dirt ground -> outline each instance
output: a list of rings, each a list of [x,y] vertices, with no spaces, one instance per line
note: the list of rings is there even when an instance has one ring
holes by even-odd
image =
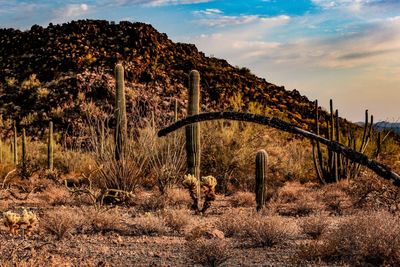
[[[20,214],[24,208],[30,210],[37,215],[38,220],[31,235],[21,232],[13,236],[2,223],[0,230],[0,266],[237,266],[343,266],[347,263],[339,260],[324,262],[318,257],[310,259],[301,254],[303,245],[323,240],[324,233],[332,229],[342,220],[352,215],[355,211],[347,207],[346,198],[339,192],[332,199],[340,200],[335,212],[327,202],[318,202],[321,197],[329,198],[321,188],[315,189],[295,183],[281,190],[278,200],[270,202],[261,214],[256,213],[253,193],[240,192],[232,196],[218,195],[211,207],[204,215],[196,215],[188,209],[191,203],[187,192],[179,188],[166,196],[160,196],[158,192],[141,192],[129,206],[94,207],[85,196],[71,194],[64,187],[51,185],[41,192],[33,192],[23,200],[18,200],[7,190],[0,191],[0,210],[4,212],[10,210]],[[325,223],[320,230],[322,237],[311,238],[301,226],[306,219],[319,217]],[[263,242],[269,238],[271,243]],[[206,260],[198,259],[204,256]],[[303,190],[310,190],[307,194]]]

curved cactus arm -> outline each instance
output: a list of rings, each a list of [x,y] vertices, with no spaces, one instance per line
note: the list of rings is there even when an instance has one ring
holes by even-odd
[[[299,135],[312,140],[318,141],[325,145],[333,151],[341,154],[345,157],[370,169],[380,176],[390,181],[396,185],[400,186],[400,175],[394,172],[387,166],[369,158],[365,155],[341,144],[327,139],[293,125],[277,118],[273,118],[255,114],[234,112],[212,112],[208,113],[204,113],[187,117],[159,131],[157,136],[162,137],[178,129],[187,125],[199,122],[206,121],[223,119],[250,122],[268,126],[287,132]]]

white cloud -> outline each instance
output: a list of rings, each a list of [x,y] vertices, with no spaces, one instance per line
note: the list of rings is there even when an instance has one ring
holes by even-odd
[[[140,5],[154,7],[172,5],[181,5],[194,4],[211,2],[214,0],[114,0],[115,3],[119,5],[129,5],[127,4],[136,5]]]
[[[58,18],[56,19],[63,18],[71,18],[80,16],[89,12],[89,7],[87,4],[83,3],[81,4],[69,4],[61,8],[54,10],[54,15]]]
[[[217,14],[221,14],[224,12],[219,9],[206,9],[204,10],[195,11],[192,13],[197,14],[210,15]]]
[[[273,17],[264,17],[257,15],[243,15],[233,16],[223,15],[223,11],[216,9],[209,10],[195,11],[194,14],[200,17],[197,21],[199,24],[211,27],[222,27],[230,25],[240,25],[259,22],[263,23],[267,23],[284,22],[289,20],[291,17],[284,15]]]

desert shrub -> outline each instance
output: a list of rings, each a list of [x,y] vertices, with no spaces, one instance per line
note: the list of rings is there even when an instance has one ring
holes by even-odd
[[[57,239],[61,239],[67,235],[74,233],[77,229],[82,227],[84,221],[82,215],[74,210],[69,208],[61,207],[60,208],[46,212],[40,222],[44,231],[49,234],[55,235]]]
[[[327,262],[339,261],[347,263],[354,266],[396,266],[400,264],[400,218],[396,215],[381,211],[381,212],[368,213],[364,212],[354,215],[339,223],[339,225],[330,232],[323,235],[323,242],[315,242],[301,247],[299,254],[300,257],[310,260],[314,260],[321,259]]]
[[[43,201],[46,203],[48,203],[53,206],[58,206],[65,205],[72,202],[73,198],[66,188],[53,185],[49,185],[38,197]]]
[[[185,172],[185,144],[183,132],[176,132],[165,137],[161,138],[157,137],[157,129],[153,126],[150,125],[140,130],[140,135],[148,141],[147,143],[151,145],[147,153],[149,153],[149,165],[152,175],[155,176],[156,184],[160,192],[164,193],[169,189],[176,185],[181,183]]]
[[[85,216],[84,221],[86,226],[93,232],[101,232],[101,233],[113,231],[120,231],[122,227],[121,226],[121,214],[116,209],[112,210],[94,210],[92,209],[85,212]]]
[[[139,209],[145,212],[154,212],[158,211],[163,210],[168,206],[168,202],[167,195],[162,195],[158,193],[151,193],[153,194],[147,196],[142,199],[139,205]]]
[[[352,200],[347,192],[349,183],[345,180],[343,180],[338,183],[330,184],[323,187],[320,196],[321,196],[321,200],[325,206],[326,210],[335,215],[342,215],[345,211],[350,209],[352,206]]]
[[[150,213],[146,213],[136,218],[135,219],[135,223],[132,227],[132,233],[135,235],[162,235],[167,233],[168,229],[163,218],[161,216],[154,214]]]
[[[247,220],[252,217],[247,213],[240,209],[233,209],[223,214],[217,222],[216,225],[219,230],[223,231],[226,237],[237,237],[241,235],[245,227]]]
[[[186,243],[186,249],[188,258],[192,260],[194,263],[199,264],[203,266],[207,266],[211,267],[222,266],[228,259],[232,257],[232,252],[227,245],[225,241],[217,239],[213,239],[209,240],[202,238],[190,241]]]
[[[186,210],[168,209],[163,213],[163,217],[166,225],[174,231],[180,233],[191,223],[192,219],[190,213]]]
[[[250,127],[240,122],[232,122],[218,121],[204,124],[202,144],[202,168],[206,173],[215,177],[218,184],[217,191],[222,192],[226,192],[228,184],[231,183],[242,188],[251,188],[254,184],[254,179],[249,179],[249,173],[252,178],[255,153],[255,147],[262,147],[261,142],[263,139],[253,133],[257,127]]]
[[[400,198],[400,189],[396,186],[385,180],[375,175],[367,174],[356,179],[350,183],[348,191],[352,201],[353,207],[365,210],[377,210],[384,209],[394,211],[400,210],[400,205],[398,205]]]
[[[92,154],[96,165],[97,172],[93,174],[93,180],[100,189],[114,189],[131,192],[138,188],[141,184],[146,174],[145,172],[148,161],[148,150],[152,146],[148,144],[149,140],[144,137],[146,136],[137,136],[133,133],[129,134],[124,151],[121,155],[121,159],[117,160],[116,155],[115,138],[114,138],[112,129],[107,127],[107,122],[104,122],[95,119],[89,120],[90,132],[90,144],[93,150]],[[103,131],[101,128],[103,124],[104,126]]]
[[[255,194],[250,192],[236,192],[230,199],[231,206],[234,207],[254,207],[255,205]]]
[[[279,215],[286,216],[308,216],[318,211],[322,211],[324,207],[320,200],[321,191],[312,184],[303,185],[297,182],[287,182],[284,186],[278,189],[276,193],[272,198],[270,202],[267,206],[271,209],[275,210]]]
[[[329,224],[327,221],[327,218],[319,216],[313,216],[311,217],[303,218],[301,222],[300,223],[300,227],[304,234],[305,234],[313,239],[316,239],[320,237],[326,230]]]
[[[248,241],[250,246],[255,247],[272,247],[278,244],[282,244],[284,242],[288,240],[294,235],[296,230],[294,225],[290,221],[285,221],[282,217],[276,216],[262,217],[264,216],[255,216],[246,222],[242,231],[242,238]]]
[[[166,193],[167,201],[168,205],[175,208],[182,208],[189,207],[191,203],[191,199],[186,190],[179,188],[171,188],[173,189],[168,189]]]

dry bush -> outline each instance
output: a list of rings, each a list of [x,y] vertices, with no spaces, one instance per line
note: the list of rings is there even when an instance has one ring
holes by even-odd
[[[311,217],[303,218],[300,223],[300,227],[304,234],[305,234],[313,239],[316,239],[320,237],[326,230],[329,225],[329,224],[326,217],[318,216],[313,216]]]
[[[105,122],[98,119],[89,120],[90,143],[95,164],[98,171],[93,174],[93,180],[98,187],[102,189],[114,189],[131,192],[138,188],[142,183],[146,175],[146,167],[148,164],[148,156],[149,150],[152,146],[151,141],[144,136],[137,136],[134,132],[129,133],[124,151],[118,161],[116,157],[116,151],[115,140],[112,129],[108,127],[108,121]],[[102,125],[104,125],[103,131],[101,129]]]
[[[38,197],[40,199],[44,202],[49,204],[53,206],[58,206],[62,205],[71,204],[73,201],[73,197],[70,193],[65,187],[61,187],[53,185],[49,185]]]
[[[368,213],[364,212],[358,214],[347,218],[329,233],[323,235],[323,242],[315,242],[301,247],[299,254],[302,259],[313,260],[321,259],[327,262],[344,262],[354,266],[398,266],[400,263],[400,218],[396,215],[381,211],[381,212]]]
[[[323,203],[325,205],[325,209],[331,213],[335,215],[342,215],[345,211],[350,209],[352,206],[352,200],[348,193],[348,189],[349,183],[345,180],[338,183],[330,184],[323,187],[320,195],[320,199]]]
[[[307,216],[317,212],[323,210],[324,206],[321,202],[319,196],[322,192],[313,184],[309,184],[303,185],[297,182],[287,182],[284,186],[278,189],[275,195],[267,206],[271,209],[275,210],[279,215],[286,216]]]
[[[208,240],[203,238],[200,238],[186,243],[186,249],[188,258],[192,260],[194,263],[199,264],[203,266],[215,267],[224,265],[228,259],[232,257],[232,252],[229,248],[225,241],[217,239]]]
[[[156,214],[148,213],[146,213],[136,218],[135,219],[135,224],[131,226],[132,230],[133,235],[163,235],[167,233],[168,229],[163,218],[160,216]]]
[[[384,209],[392,211],[400,211],[400,188],[381,178],[376,175],[370,174],[366,174],[351,182],[347,191],[351,198],[353,206],[360,209],[367,210],[375,210]]]
[[[185,171],[185,164],[186,160],[185,155],[185,141],[183,132],[176,132],[160,139],[157,135],[157,129],[149,124],[148,126],[140,130],[139,133],[144,139],[148,140],[147,143],[151,146],[148,150],[149,156],[149,165],[152,175],[155,176],[156,184],[160,192],[164,193],[169,189],[176,185],[180,184],[182,182]]]
[[[253,175],[255,153],[260,147],[264,147],[262,143],[263,141],[259,133],[256,135],[256,129],[260,129],[260,126],[250,126],[240,122],[234,122],[218,121],[216,122],[205,123],[202,129],[202,170],[209,175],[213,176],[217,179],[218,185],[217,190],[220,192],[226,192],[228,184],[231,183],[243,188],[252,188],[255,182],[251,178]]]
[[[247,242],[249,246],[256,247],[270,247],[288,240],[294,235],[295,235],[297,230],[295,223],[287,219],[285,219],[279,216],[263,216],[258,214],[241,212],[240,210],[233,210],[228,213],[224,214],[217,223],[217,228],[223,231],[226,237],[236,237],[243,238],[244,242]]]
[[[192,219],[191,215],[188,210],[182,210],[170,209],[172,210],[167,210],[163,213],[163,217],[166,225],[174,231],[180,233],[189,225],[191,224]]]
[[[93,232],[98,233],[96,232],[106,233],[104,232],[116,231],[120,232],[122,229],[121,219],[121,215],[117,209],[109,210],[98,210],[90,209],[84,213],[84,220],[85,226],[89,228]]]
[[[152,194],[147,196],[142,199],[141,200],[139,204],[139,209],[145,212],[156,212],[162,210],[164,210],[168,205],[168,199],[166,194],[162,195],[157,192],[158,193],[153,192]]]
[[[179,188],[174,188],[167,190],[167,192],[166,193],[168,205],[175,208],[182,208],[189,207],[191,204],[191,200],[187,190],[186,190]]]
[[[255,205],[255,194],[250,192],[236,192],[230,199],[231,206],[236,208],[239,207],[254,207]]]
[[[249,213],[245,213],[243,210],[239,209],[232,209],[227,212],[223,214],[217,222],[216,224],[217,228],[223,232],[225,232],[224,233],[226,237],[236,237],[240,236],[243,232],[246,224],[248,220],[252,218]]]
[[[84,223],[84,219],[83,219],[82,215],[75,210],[69,208],[61,207],[55,210],[51,210],[46,212],[43,217],[40,221],[42,227],[45,232],[52,235],[55,235],[57,239],[61,239],[67,235],[69,235],[81,228]]]
[[[248,241],[250,246],[255,247],[271,247],[289,240],[295,235],[296,231],[296,227],[294,223],[284,219],[282,217],[276,216],[265,217],[258,215],[248,219],[244,226],[241,236],[247,241]]]

